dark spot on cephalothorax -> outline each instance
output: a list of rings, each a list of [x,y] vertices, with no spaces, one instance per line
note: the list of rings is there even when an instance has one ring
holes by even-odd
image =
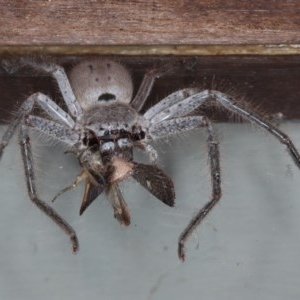
[[[97,78],[96,76],[95,81],[98,82],[99,80],[98,76]]]
[[[133,125],[131,129],[131,138],[134,142],[135,141],[141,140],[145,138],[145,133],[138,125],[138,127],[134,125]]]
[[[103,93],[105,94],[101,94],[98,98],[98,101],[109,101],[117,99],[115,98],[117,97],[113,94],[109,93]]]
[[[112,64],[108,63],[106,65],[109,70],[111,66],[111,65]]]
[[[88,65],[88,67],[90,70],[90,72],[93,72],[93,65],[89,64],[91,65]]]
[[[99,144],[98,140],[95,134],[93,133],[95,132],[90,131],[88,132],[86,132],[82,140],[84,146],[92,147]]]
[[[145,138],[145,132],[143,131],[142,131],[135,133],[131,133],[131,138],[133,141],[137,141],[142,140]]]
[[[107,79],[109,82],[111,80],[111,76],[108,76]]]
[[[87,146],[88,140],[86,136],[85,135],[82,141],[84,146]]]

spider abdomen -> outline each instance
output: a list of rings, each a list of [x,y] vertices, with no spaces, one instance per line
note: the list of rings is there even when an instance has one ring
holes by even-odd
[[[73,68],[70,74],[70,82],[73,88],[74,93],[78,101],[83,109],[89,109],[93,104],[109,102],[110,101],[120,101],[124,103],[129,103],[132,97],[133,87],[131,76],[127,69],[120,64],[110,60],[103,60],[96,59],[92,60],[87,60],[80,63]]]

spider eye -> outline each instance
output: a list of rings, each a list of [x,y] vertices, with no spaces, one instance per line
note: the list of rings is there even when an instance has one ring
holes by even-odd
[[[101,94],[98,98],[98,101],[104,101],[108,102],[109,101],[117,99],[115,98],[117,97],[113,94],[109,93],[103,93],[105,94]]]

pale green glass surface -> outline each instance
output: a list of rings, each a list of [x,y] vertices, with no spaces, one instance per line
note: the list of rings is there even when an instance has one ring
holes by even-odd
[[[99,198],[80,218],[78,213],[83,190],[82,185],[72,192],[64,194],[53,206],[76,230],[80,243],[80,252],[76,255],[72,254],[68,238],[28,200],[23,174],[21,158],[16,138],[11,142],[2,159],[0,167],[1,182],[0,223],[0,299],[86,299],[90,300],[99,299],[241,299],[245,300],[262,299],[299,299],[300,293],[299,279],[300,275],[300,171],[296,168],[284,147],[272,137],[255,129],[250,124],[217,124],[221,148],[222,179],[223,195],[220,203],[206,219],[187,244],[187,260],[182,264],[177,257],[177,238],[190,219],[210,196],[210,185],[204,132],[199,131],[177,139],[170,139],[168,143],[153,144],[160,150],[160,164],[174,179],[176,191],[176,208],[166,207],[133,181],[123,184],[123,191],[132,215],[132,225],[128,228],[121,228],[113,217],[112,209],[104,197]],[[79,170],[76,160],[71,155],[64,155],[59,145],[46,148],[46,139],[35,140],[35,151],[38,185],[41,198],[49,202],[56,192],[72,182]],[[300,123],[285,123],[280,127],[292,137],[300,150]]]

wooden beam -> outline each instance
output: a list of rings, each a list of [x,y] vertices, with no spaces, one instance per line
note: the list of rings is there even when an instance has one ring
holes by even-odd
[[[224,54],[224,49],[232,49],[228,52],[232,54],[239,52],[242,45],[244,53],[264,53],[277,49],[276,54],[283,54],[282,48],[288,53],[299,53],[300,37],[300,2],[296,0],[285,1],[281,0],[268,1],[256,0],[249,1],[231,0],[224,1],[216,0],[203,0],[193,1],[189,0],[173,1],[165,0],[144,1],[140,0],[130,1],[115,1],[44,0],[12,1],[0,0],[0,49],[5,50],[23,46],[19,49],[47,49],[58,54],[62,49],[69,49],[78,46],[76,53],[95,53],[114,52],[120,54],[125,50],[125,54],[129,53],[139,46],[145,47],[144,53],[157,54],[176,54],[180,48],[179,54],[206,54],[197,52],[197,49],[204,49],[209,54]],[[133,54],[143,54],[143,52]]]

